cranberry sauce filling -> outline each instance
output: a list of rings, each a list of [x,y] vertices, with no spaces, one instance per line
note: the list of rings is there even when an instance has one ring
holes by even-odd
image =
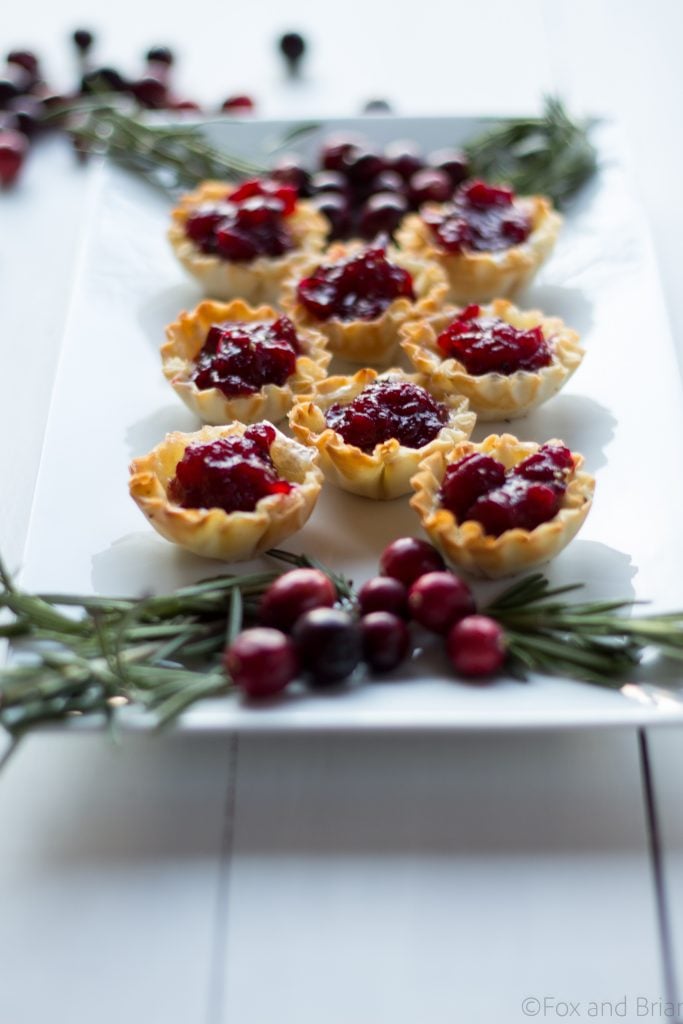
[[[191,378],[200,390],[216,388],[228,397],[254,393],[266,384],[283,385],[289,376],[295,372],[297,355],[301,350],[293,323],[285,316],[274,321],[236,322],[211,326],[204,345],[197,357]]]
[[[343,321],[359,320],[370,321],[380,316],[396,298],[403,297],[415,300],[411,275],[404,269],[388,261],[383,248],[370,248],[353,257],[333,264],[319,266],[311,276],[300,281],[297,290],[298,299],[311,314],[319,320],[337,319]]]
[[[276,436],[274,427],[262,422],[248,428],[243,436],[234,435],[211,442],[188,445],[176,468],[176,474],[169,484],[168,493],[170,500],[186,508],[221,508],[229,513],[236,511],[253,511],[261,498],[271,494],[288,493],[294,485],[279,477],[270,457],[269,450]]]
[[[530,530],[554,517],[559,510],[573,464],[571,452],[563,445],[547,443],[508,472],[501,463],[489,456],[475,452],[447,468],[439,495],[442,505],[453,513],[458,521],[475,520],[481,524],[486,534],[498,536],[505,531],[514,528]]]
[[[552,363],[552,352],[540,326],[522,330],[497,317],[481,317],[481,306],[469,305],[459,314],[437,338],[437,346],[446,358],[454,358],[464,366],[468,373],[477,376],[489,373],[496,373],[508,375],[520,370],[533,371]]]
[[[244,183],[227,195],[222,202],[199,205],[188,217],[185,224],[185,233],[203,253],[214,255],[231,262],[249,261],[259,256],[278,257],[294,248],[294,242],[283,220],[293,212],[297,198],[296,189],[289,185],[267,179],[255,179]]]
[[[481,181],[476,180],[462,186],[448,205],[440,211],[425,211],[422,215],[440,247],[448,253],[458,254],[468,250],[479,251],[499,251],[521,243],[527,239],[532,229],[529,217],[515,205],[515,193],[510,189],[490,186]]]
[[[326,425],[341,435],[345,442],[370,454],[377,444],[395,438],[405,447],[420,448],[434,439],[448,419],[448,409],[437,401],[423,388],[413,383],[394,378],[388,378],[370,383],[351,403],[345,405],[335,404],[326,412]]]

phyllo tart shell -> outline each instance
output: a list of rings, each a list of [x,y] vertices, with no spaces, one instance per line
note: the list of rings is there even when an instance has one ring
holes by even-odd
[[[282,385],[266,384],[254,393],[229,396],[218,388],[200,389],[192,379],[196,359],[212,326],[240,322],[275,321],[282,315],[270,306],[251,307],[239,298],[227,304],[205,299],[191,312],[182,312],[176,320],[166,328],[167,341],[161,346],[163,372],[178,395],[203,423],[218,425],[237,420],[248,425],[265,419],[275,424],[286,415],[298,394],[309,392],[316,382],[324,378],[332,355],[327,351],[325,337],[319,332],[301,328],[297,332],[302,351],[296,360],[296,370]]]
[[[253,511],[227,512],[220,508],[185,508],[169,499],[168,489],[186,449],[191,444],[212,442],[224,437],[243,433],[247,428],[239,422],[222,426],[206,426],[194,433],[172,432],[149,453],[131,461],[129,488],[132,497],[154,528],[166,539],[200,555],[230,561],[247,560],[278,544],[301,528],[312,513],[321,488],[322,475],[316,464],[315,452],[278,432],[270,448],[270,455],[279,476],[296,485],[287,493],[272,494],[260,499]]]
[[[196,279],[207,297],[224,300],[240,298],[249,303],[278,303],[283,283],[310,255],[323,249],[329,228],[327,220],[306,201],[297,201],[295,208],[284,220],[294,242],[294,249],[279,257],[260,256],[248,261],[229,261],[217,255],[204,253],[186,234],[185,225],[189,216],[200,206],[224,201],[236,186],[226,182],[208,180],[201,183],[193,192],[183,195],[172,212],[168,237],[176,257],[190,275]]]
[[[424,378],[418,375],[409,375],[398,369],[390,369],[381,374],[371,368],[363,368],[352,376],[331,376],[317,385],[313,394],[301,397],[293,407],[289,415],[290,426],[298,439],[318,452],[320,466],[327,480],[344,490],[369,498],[384,500],[394,499],[410,492],[410,480],[424,458],[432,454],[451,450],[457,442],[470,436],[477,418],[468,408],[466,399],[453,395],[440,399],[448,409],[448,419],[435,438],[424,446],[414,449],[401,445],[395,437],[379,444],[369,453],[344,441],[343,437],[326,424],[325,413],[333,404],[349,404],[372,382],[390,377],[425,386]]]
[[[473,520],[458,522],[454,514],[440,503],[439,494],[447,466],[477,452],[491,456],[510,469],[542,447],[534,442],[522,442],[512,435],[489,435],[482,443],[459,442],[452,450],[435,452],[424,460],[411,482],[415,493],[410,503],[417,513],[429,538],[453,565],[476,576],[498,578],[530,569],[556,556],[572,540],[585,520],[591,505],[595,483],[594,478],[582,470],[583,455],[571,453],[574,464],[559,511],[553,518],[531,530],[515,528],[494,536],[486,534],[481,524]],[[549,444],[564,444],[560,440]]]
[[[470,374],[462,363],[453,357],[444,357],[437,345],[437,339],[461,311],[459,307],[445,306],[425,316],[422,320],[408,322],[401,327],[401,346],[416,369],[428,377],[430,390],[435,394],[455,393],[465,396],[479,420],[486,421],[519,418],[546,401],[561,389],[581,363],[585,352],[579,343],[579,335],[558,318],[545,316],[538,310],[521,310],[505,299],[496,299],[489,305],[481,306],[481,317],[497,317],[523,331],[540,326],[552,353],[552,363],[536,370],[518,370],[510,374],[492,372],[479,375]]]

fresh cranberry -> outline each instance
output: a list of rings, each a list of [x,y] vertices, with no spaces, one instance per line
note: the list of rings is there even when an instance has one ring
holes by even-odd
[[[412,537],[403,537],[394,541],[385,548],[380,557],[379,566],[380,570],[384,575],[395,578],[408,587],[421,576],[430,572],[443,570],[445,566],[444,560],[438,550],[426,541]]]
[[[420,147],[414,142],[410,140],[398,140],[386,146],[384,153],[389,168],[399,174],[406,183],[415,173],[423,168],[424,160]]]
[[[347,444],[353,445],[368,453],[372,452],[376,445],[394,438],[403,446],[414,449],[423,447],[435,438],[448,419],[448,409],[419,385],[396,378],[389,377],[369,383],[354,400],[347,404],[334,404],[328,409],[325,417],[327,426],[341,435]]]
[[[300,348],[294,326],[285,316],[275,321],[234,322],[210,328],[205,342],[195,361],[192,379],[200,390],[216,388],[228,397],[255,392],[268,383],[280,386],[296,371],[296,358]]]
[[[167,85],[163,80],[148,74],[139,79],[132,81],[129,87],[130,91],[137,101],[143,106],[150,109],[160,109],[165,106],[167,98]]]
[[[323,170],[314,173],[311,178],[311,186],[312,190],[315,195],[323,193],[339,193],[348,196],[350,193],[347,178],[343,173],[333,170]]]
[[[403,617],[408,616],[407,588],[401,581],[390,576],[378,576],[370,579],[361,586],[357,594],[361,615],[366,616],[372,612],[382,611]]]
[[[456,623],[448,633],[447,642],[448,655],[457,672],[465,677],[476,678],[492,675],[501,668],[505,660],[505,639],[503,629],[495,620],[483,615],[470,615]]]
[[[532,226],[528,216],[516,206],[514,193],[510,189],[492,186],[478,180],[462,185],[448,205],[440,210],[425,211],[422,218],[430,228],[438,244],[448,253],[458,254],[468,249],[476,251],[498,251],[523,242],[529,236]]]
[[[408,209],[408,203],[404,196],[394,192],[380,192],[370,196],[360,211],[358,226],[360,236],[367,240],[373,240],[377,235],[382,234],[392,235],[401,222]]]
[[[296,69],[305,51],[306,45],[303,36],[297,32],[287,32],[280,37],[278,45],[282,54],[292,70]]]
[[[333,240],[347,238],[350,234],[353,222],[350,203],[344,195],[332,192],[326,192],[314,197],[311,202],[315,209],[326,217],[330,225],[329,239]]]
[[[259,619],[264,624],[288,632],[302,614],[318,607],[332,607],[337,599],[336,588],[328,576],[320,570],[312,568],[297,568],[286,573],[276,579],[268,588],[262,598],[259,609]]]
[[[254,627],[241,632],[224,654],[224,666],[235,685],[251,698],[267,698],[280,694],[295,677],[298,671],[298,660],[295,647],[291,640],[278,630],[264,627]]]
[[[393,670],[406,658],[410,644],[410,636],[408,628],[404,620],[396,615],[386,611],[374,611],[363,617],[360,623],[363,659],[374,672],[385,672]]]
[[[169,67],[173,65],[175,58],[173,51],[168,46],[157,46],[149,49],[146,53],[145,58],[147,63],[158,64],[163,64]]]
[[[409,183],[411,203],[417,208],[426,202],[434,202],[441,203],[451,198],[453,191],[453,184],[448,174],[444,171],[435,169],[426,168],[415,173],[411,178]]]
[[[337,134],[327,137],[324,141],[320,153],[320,162],[322,167],[327,170],[344,171],[347,165],[347,161],[356,149],[365,144],[365,140],[357,135],[350,135]]]
[[[78,51],[83,54],[87,53],[92,48],[94,41],[94,35],[91,31],[81,28],[75,30],[72,34],[72,40]]]
[[[212,442],[191,444],[185,450],[183,457],[177,465],[175,476],[169,484],[169,498],[184,508],[220,508],[229,513],[236,511],[253,511],[258,501],[268,495],[289,493],[293,485],[278,476],[266,446],[274,441],[275,431],[268,423],[247,428],[244,436],[232,435]]]
[[[298,299],[313,316],[320,320],[338,319],[343,321],[358,320],[371,320],[380,316],[395,299],[402,297],[414,299],[411,274],[387,260],[384,249],[372,248],[361,251],[356,255],[336,263],[317,267],[309,277],[300,281],[297,287]]]
[[[505,480],[505,467],[492,457],[479,453],[473,453],[458,461],[447,466],[440,492],[440,498],[442,505],[453,513],[458,521],[463,521],[468,510],[479,497],[502,485]]]
[[[338,609],[319,607],[305,613],[297,620],[292,633],[302,667],[306,672],[312,685],[324,687],[341,681],[348,677],[359,663],[362,653],[361,635],[359,625],[348,613]]]
[[[379,173],[376,177],[372,179],[369,185],[370,195],[389,192],[405,195],[406,187],[404,180],[396,170],[387,169]]]
[[[28,140],[24,134],[16,130],[8,129],[0,131],[0,186],[11,186],[16,180],[23,165],[28,148]]]
[[[23,90],[12,77],[0,77],[0,108],[4,107],[10,102],[23,94]]]
[[[382,171],[388,168],[383,155],[369,146],[355,148],[347,157],[344,168],[350,180],[357,184],[367,184]]]
[[[428,630],[438,633],[446,633],[454,623],[476,611],[474,600],[470,587],[456,575],[447,571],[434,571],[422,575],[411,585],[408,596],[408,606],[413,618]]]
[[[254,100],[250,97],[246,95],[234,95],[225,99],[221,105],[221,111],[235,115],[251,113],[254,109],[255,105]]]
[[[13,50],[7,55],[6,60],[8,64],[15,64],[25,71],[35,79],[39,70],[39,62],[36,54],[28,50]]]
[[[276,200],[281,204],[281,210],[285,217],[294,211],[298,196],[296,187],[270,178],[261,178],[257,179],[250,179],[237,186],[229,195],[229,202],[236,204],[240,204],[247,200],[257,198],[264,198]]]
[[[311,173],[304,167],[301,157],[295,153],[288,153],[281,156],[274,164],[270,174],[271,180],[289,185],[295,188],[299,197],[308,197],[314,193],[311,184]]]
[[[481,307],[471,304],[457,316],[437,338],[437,345],[446,358],[454,358],[463,365],[469,374],[478,375],[490,373],[511,374],[517,371],[532,371],[551,364],[552,352],[540,326],[524,330],[517,328],[498,317],[481,317]]]
[[[454,149],[439,149],[429,154],[427,162],[430,167],[445,172],[450,178],[453,187],[457,187],[468,178],[469,170],[469,163],[467,157],[462,151]]]

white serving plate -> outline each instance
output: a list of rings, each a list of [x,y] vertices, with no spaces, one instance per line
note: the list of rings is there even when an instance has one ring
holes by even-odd
[[[150,449],[171,429],[192,430],[198,425],[162,377],[158,350],[167,323],[199,300],[200,294],[175,263],[165,238],[170,203],[146,185],[112,166],[105,166],[76,284],[56,380],[21,577],[22,585],[35,590],[127,594],[162,591],[226,569],[173,547],[154,533],[126,493],[129,459]],[[683,424],[681,383],[646,226],[626,184],[613,128],[603,125],[595,131],[601,154],[601,172],[570,209],[556,253],[521,303],[561,316],[580,332],[588,354],[567,388],[536,413],[507,427],[524,439],[559,437],[586,456],[586,467],[598,477],[595,504],[579,537],[546,570],[553,583],[585,581],[585,596],[653,599],[653,608],[670,609],[681,606],[680,528],[683,490],[678,464]],[[323,696],[300,692],[262,708],[249,707],[237,696],[207,701],[185,713],[181,724],[189,729],[301,730],[549,728],[646,724],[683,719],[683,704],[675,692],[682,681],[645,665],[618,690],[603,689],[568,680],[537,677],[525,683],[503,678],[484,686],[455,681],[438,651],[394,677]],[[285,546],[306,551],[358,581],[374,574],[380,549],[394,537],[421,531],[406,498],[384,504],[353,497],[327,485],[307,526]],[[461,142],[480,126],[470,119],[375,118],[327,123],[326,127],[363,129],[379,142],[411,136],[429,148]],[[286,122],[213,123],[209,129],[213,140],[254,156],[286,130]],[[506,429],[506,424],[485,424],[473,437]],[[320,139],[315,132],[305,144],[312,152]]]

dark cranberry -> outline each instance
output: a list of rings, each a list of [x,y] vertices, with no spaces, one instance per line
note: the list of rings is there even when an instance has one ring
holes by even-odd
[[[439,494],[442,505],[454,514],[459,523],[464,520],[469,509],[479,497],[502,485],[505,480],[505,467],[492,457],[479,453],[473,453],[447,467]]]
[[[18,129],[28,137],[31,137],[40,131],[45,110],[43,104],[38,100],[30,96],[22,96],[8,103],[8,109],[16,118]]]
[[[255,627],[241,632],[224,654],[224,666],[235,685],[251,698],[267,698],[280,694],[295,677],[298,671],[298,660],[295,647],[291,640],[278,630],[264,627]]]
[[[566,446],[556,443],[546,443],[535,453],[529,456],[517,465],[513,471],[515,475],[520,475],[530,481],[545,483],[552,485],[560,484],[564,490],[567,474],[573,469],[574,463],[571,452]]]
[[[342,681],[350,675],[361,660],[362,646],[359,624],[346,612],[331,608],[317,608],[303,614],[295,624],[292,635],[296,645],[302,667],[308,675],[313,686],[325,686]]]
[[[292,249],[294,243],[282,219],[293,210],[297,200],[296,188],[266,179],[255,179],[244,183],[231,193],[227,202],[199,207],[187,218],[185,232],[203,252],[216,254],[229,261],[249,261],[260,255],[273,257],[282,255]]]
[[[324,140],[320,153],[320,162],[322,167],[327,170],[344,171],[348,160],[356,149],[366,144],[365,140],[360,136],[352,135],[333,134]]]
[[[406,586],[399,580],[389,576],[378,576],[370,579],[361,586],[357,594],[361,614],[365,616],[372,612],[383,611],[404,617],[408,616],[408,594]]]
[[[254,99],[246,95],[234,95],[225,99],[221,105],[221,111],[235,115],[251,113],[255,107]]]
[[[399,193],[405,195],[406,188],[405,183],[400,174],[394,170],[389,169],[381,172],[371,181],[369,186],[371,194],[387,192]]]
[[[385,672],[393,670],[406,658],[410,644],[410,635],[405,620],[387,611],[375,611],[363,617],[360,623],[363,659],[374,672]]]
[[[449,176],[446,172],[439,170],[426,168],[415,173],[410,179],[410,200],[416,208],[426,202],[434,202],[441,203],[451,198],[453,191],[453,186]]]
[[[0,107],[4,107],[16,98],[22,95],[22,89],[11,77],[0,78]]]
[[[37,56],[32,51],[26,50],[13,50],[8,54],[6,59],[8,64],[15,64],[25,71],[35,79],[38,73],[39,67],[39,62]]]
[[[395,171],[407,182],[415,173],[424,167],[424,159],[420,147],[414,142],[410,140],[401,140],[388,144],[384,152],[388,167]]]
[[[530,483],[520,477],[510,476],[502,486],[488,492],[476,500],[467,512],[467,518],[479,522],[487,535],[498,536],[508,530],[516,528],[530,530],[554,517],[559,509],[562,494],[548,485]]]
[[[146,75],[130,83],[129,89],[135,98],[141,105],[150,109],[160,109],[165,106],[167,98],[167,86],[164,80],[148,75]]]
[[[83,54],[87,53],[92,47],[94,43],[94,35],[91,31],[81,28],[75,30],[72,34],[72,40],[77,49]]]
[[[381,99],[374,99],[366,102],[363,107],[363,113],[368,114],[389,114],[393,111],[390,104],[387,100]]]
[[[403,446],[415,449],[423,447],[436,437],[448,418],[448,410],[419,385],[396,378],[389,377],[369,384],[353,401],[345,405],[335,404],[328,409],[325,417],[327,425],[341,435],[347,444],[353,445],[368,453],[373,451],[376,445],[394,438]]]
[[[168,489],[170,499],[185,508],[221,508],[228,513],[236,511],[253,511],[260,499],[268,495],[289,493],[293,485],[279,477],[267,450],[264,446],[264,437],[275,438],[275,430],[268,424],[258,424],[246,429],[244,436],[232,435],[212,442],[191,444],[186,449]]]
[[[313,316],[320,320],[338,319],[342,321],[375,319],[381,315],[395,299],[403,297],[414,300],[411,274],[387,260],[383,248],[371,248],[362,251],[349,259],[317,267],[310,276],[300,281],[297,287],[297,298]]]
[[[305,51],[306,45],[303,36],[297,32],[288,32],[281,36],[278,43],[280,51],[293,71],[297,68]]]
[[[144,57],[148,63],[163,64],[169,67],[175,62],[175,56],[172,50],[166,46],[157,46],[149,49]]]
[[[353,183],[360,184],[367,184],[381,172],[387,168],[387,164],[382,154],[369,147],[359,147],[352,151],[347,157],[344,169]]]
[[[282,385],[295,371],[299,343],[293,324],[286,316],[274,321],[236,322],[210,328],[204,345],[196,358],[192,379],[201,391],[216,387],[228,397],[256,392],[266,384]]]
[[[348,182],[345,175],[339,171],[327,170],[322,170],[313,174],[311,178],[311,186],[313,194],[318,194],[328,192],[337,193],[348,195],[349,191]]]
[[[446,633],[454,623],[477,610],[470,587],[456,575],[447,571],[434,571],[422,575],[411,585],[408,596],[408,606],[413,618],[426,629],[438,633]]]
[[[257,244],[238,226],[233,223],[221,222],[214,233],[214,251],[222,258],[232,262],[247,262],[256,258],[259,252]]]
[[[379,565],[381,573],[399,580],[407,587],[424,574],[445,569],[445,563],[439,551],[426,541],[412,537],[403,537],[394,541],[385,548],[380,557]]]
[[[4,187],[14,183],[23,165],[28,147],[28,140],[24,134],[12,129],[0,130],[0,185]]]
[[[505,660],[505,639],[503,629],[495,620],[483,615],[470,615],[454,625],[449,632],[447,639],[447,648],[450,659],[457,672],[464,676],[472,678],[490,676],[501,668]]]
[[[513,192],[509,189],[489,185],[481,181],[476,180],[461,186],[448,206],[439,211],[426,211],[423,216],[439,245],[448,253],[458,254],[468,249],[476,251],[498,251],[520,243],[526,239],[531,231],[532,225],[527,215],[515,205]]]
[[[273,582],[263,595],[259,610],[259,619],[264,624],[288,632],[304,613],[319,607],[332,607],[337,599],[336,588],[328,576],[320,570],[312,568],[298,568],[285,573]]]
[[[499,317],[482,317],[479,305],[469,305],[442,332],[437,339],[437,345],[445,357],[454,358],[464,366],[468,373],[476,376],[489,373],[511,374],[518,371],[533,371],[552,363],[552,352],[540,326],[524,330],[517,328]]]
[[[358,230],[361,237],[367,240],[372,240],[379,234],[385,234],[392,235],[399,225],[408,210],[408,203],[404,196],[394,192],[372,194],[361,209],[358,224]]]
[[[125,92],[128,88],[128,83],[116,69],[108,67],[100,67],[87,72],[82,76],[81,83],[81,92],[85,94],[96,94],[110,92]]]
[[[445,172],[450,178],[453,187],[457,187],[468,178],[469,170],[469,162],[464,152],[454,149],[439,149],[429,154],[427,162],[430,167]]]
[[[326,217],[330,224],[329,240],[348,238],[352,227],[352,217],[350,203],[346,197],[338,193],[329,192],[321,194],[311,200],[313,206]]]
[[[275,163],[270,173],[270,177],[274,180],[292,186],[297,189],[299,197],[307,197],[312,195],[311,175],[307,169],[303,166],[302,159],[298,154],[289,153],[281,156]]]

